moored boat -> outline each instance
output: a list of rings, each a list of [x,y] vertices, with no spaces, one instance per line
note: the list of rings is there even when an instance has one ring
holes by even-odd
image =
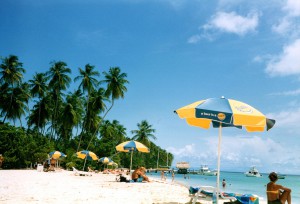
[[[253,168],[252,166],[248,172],[245,172],[245,175],[248,177],[261,177],[262,176],[256,168],[254,165]]]
[[[200,170],[198,174],[201,175],[212,176],[216,176],[217,175],[217,171],[211,171],[208,167],[207,165],[201,165]]]
[[[278,173],[277,174],[278,179],[285,179],[286,175]]]

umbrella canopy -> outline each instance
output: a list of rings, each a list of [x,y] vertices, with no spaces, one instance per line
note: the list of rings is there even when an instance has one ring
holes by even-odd
[[[49,153],[49,157],[55,159],[64,158],[62,157],[66,157],[68,156],[63,153],[59,151],[53,151]]]
[[[94,153],[90,151],[86,150],[83,150],[76,153],[77,158],[79,158],[91,161],[93,160],[97,160],[99,159],[97,155]]]
[[[77,158],[85,159],[84,160],[83,170],[84,170],[86,162],[86,160],[92,161],[93,160],[99,160],[98,156],[94,153],[90,151],[86,150],[83,150],[76,153]]]
[[[254,132],[268,130],[272,128],[275,123],[275,120],[269,119],[259,111],[247,104],[242,102],[230,99],[226,99],[223,97],[221,98],[211,98],[204,100],[198,101],[191,104],[183,107],[175,111],[180,118],[184,118],[189,125],[195,126],[208,129],[212,123],[213,127],[219,127],[221,123],[223,127],[235,127],[240,128],[244,127],[249,132]]]
[[[128,152],[137,151],[147,153],[151,152],[150,151],[148,147],[147,147],[143,144],[139,142],[135,141],[127,141],[125,142],[124,142],[116,146],[116,150],[122,152]]]
[[[108,157],[103,157],[98,160],[104,164],[107,164],[113,161]]]
[[[175,111],[181,119],[186,119],[186,122],[190,125],[207,129],[208,129],[212,123],[213,127],[219,128],[218,158],[217,171],[217,195],[219,191],[220,165],[221,144],[222,132],[222,127],[230,127],[245,128],[249,132],[260,132],[271,129],[275,125],[275,120],[269,119],[262,113],[251,106],[245,103],[238,101],[222,97],[220,98],[210,98],[205,100],[201,100],[180,108]],[[218,195],[217,198],[218,203]]]
[[[112,161],[107,164],[109,166],[113,166],[117,167],[118,165],[116,162]]]
[[[126,141],[116,146],[116,150],[122,152],[131,152],[131,157],[130,168],[130,172],[131,174],[132,164],[132,160],[133,152],[136,151],[142,152],[145,153],[149,153],[150,151],[148,147],[147,147],[143,144],[139,142],[135,141]]]

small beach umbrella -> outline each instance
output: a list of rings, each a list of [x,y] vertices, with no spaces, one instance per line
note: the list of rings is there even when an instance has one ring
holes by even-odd
[[[83,150],[76,153],[77,158],[80,158],[85,160],[84,164],[83,169],[84,170],[86,162],[86,160],[93,161],[93,160],[97,160],[99,159],[97,155],[93,152],[87,150]]]
[[[109,164],[107,163],[112,162],[112,160],[108,157],[103,157],[98,160],[104,164]]]
[[[116,162],[112,161],[110,162],[106,165],[111,166],[117,167],[118,165]]]
[[[220,98],[211,98],[203,100],[198,101],[178,109],[173,112],[177,113],[180,118],[185,119],[188,124],[192,126],[201,127],[199,128],[209,129],[210,125],[216,128],[219,128],[218,151],[217,176],[217,189],[216,193],[219,194],[220,164],[221,145],[222,131],[222,127],[230,127],[245,128],[249,132],[260,132],[271,129],[275,125],[275,120],[269,119],[262,113],[251,106],[245,103],[231,99],[227,99],[223,97]],[[218,195],[217,197],[217,203],[218,201]]]
[[[64,158],[62,157],[66,157],[68,156],[63,153],[59,151],[53,151],[49,153],[49,157],[55,159]]]
[[[131,140],[132,141],[127,141],[120,144],[116,146],[116,150],[122,152],[130,152],[131,154],[130,171],[131,174],[132,163],[132,159],[133,153],[135,151],[137,151],[145,153],[149,153],[150,151],[148,147],[147,147],[143,144],[139,142]]]

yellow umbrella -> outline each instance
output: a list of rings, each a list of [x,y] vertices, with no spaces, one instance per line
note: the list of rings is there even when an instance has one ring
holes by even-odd
[[[222,97],[220,98],[210,98],[205,100],[201,100],[180,108],[175,111],[181,119],[186,119],[186,122],[190,125],[206,129],[210,128],[211,123],[214,127],[219,128],[218,158],[217,171],[217,195],[219,191],[220,165],[220,158],[222,131],[222,127],[230,127],[245,128],[249,132],[260,132],[271,129],[275,125],[275,120],[269,119],[263,114],[259,111],[251,106],[245,103],[238,101]],[[218,195],[217,198],[218,203]]]
[[[83,170],[84,170],[86,162],[86,160],[91,160],[89,161],[95,160],[99,160],[98,156],[93,152],[87,150],[83,150],[76,153],[77,158],[80,158],[85,160],[84,163]]]
[[[136,151],[147,153],[151,152],[150,151],[149,148],[145,146],[145,145],[139,142],[135,141],[126,141],[116,146],[116,150],[122,152],[131,152],[131,156],[130,169],[130,174],[131,172],[132,164],[132,160],[133,152]]]

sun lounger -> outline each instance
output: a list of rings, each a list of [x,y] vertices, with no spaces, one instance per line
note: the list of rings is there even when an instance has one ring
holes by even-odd
[[[74,167],[72,167],[73,169],[74,175],[77,176],[91,176],[93,175],[89,172],[80,171],[78,170]]]
[[[224,204],[259,204],[259,197],[255,195],[251,194],[241,194],[233,193],[219,192],[219,199],[220,201],[221,199]],[[213,197],[213,196],[216,192],[216,191],[215,187],[209,186],[201,186],[196,188],[190,187],[189,190],[191,199],[190,203],[196,203],[198,199],[201,200],[205,200],[212,201]]]
[[[191,203],[195,204],[199,198],[200,201],[201,200],[206,200],[211,201],[213,200],[213,196],[216,192],[216,188],[211,186],[201,186],[196,188],[190,187],[189,191],[189,195],[191,198],[190,203]],[[226,200],[230,202],[235,203],[237,200],[237,198],[229,194],[224,194],[226,193],[219,192],[219,199],[223,201]]]

